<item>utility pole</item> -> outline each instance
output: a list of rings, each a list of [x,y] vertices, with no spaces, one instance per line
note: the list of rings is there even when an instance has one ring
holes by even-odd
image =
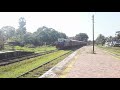
[[[94,53],[94,15],[92,16],[93,24],[93,55]]]

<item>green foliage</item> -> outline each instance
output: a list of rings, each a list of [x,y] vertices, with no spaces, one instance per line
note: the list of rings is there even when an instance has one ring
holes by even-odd
[[[103,44],[101,45],[105,44],[106,39],[104,38],[106,37],[101,34],[99,34],[96,40],[96,44]]]
[[[12,37],[15,36],[15,28],[11,26],[3,26],[0,30],[3,36],[4,40],[7,40]]]
[[[117,31],[116,34],[115,34],[117,39],[120,39],[120,31]]]
[[[34,44],[40,45],[44,45],[46,42],[47,45],[55,43],[58,39],[59,38],[67,38],[67,36],[63,33],[61,33],[57,31],[52,28],[49,28],[44,26],[42,27],[37,29],[37,31],[33,33],[34,39]]]
[[[87,34],[85,33],[80,33],[76,35],[75,38],[76,40],[83,41],[88,41],[88,37],[89,38]]]
[[[24,17],[21,17],[19,20],[19,27],[16,31],[15,39],[15,43],[17,40],[17,42],[24,43],[25,42],[24,38],[25,40],[26,30],[26,26],[25,28],[26,22],[26,21]]]
[[[26,21],[24,17],[21,17],[19,20],[19,29],[18,27],[17,32],[18,36],[20,33],[20,35],[24,35],[26,33],[26,29],[25,24],[26,26]]]
[[[20,44],[21,45],[31,44],[35,46],[41,46],[46,44],[47,45],[53,44],[52,45],[59,39],[57,38],[67,38],[66,34],[61,32],[56,31],[55,29],[46,27],[44,26],[37,29],[38,30],[32,33],[26,31],[26,26],[25,28],[26,22],[26,21],[24,17],[21,17],[19,20],[19,28],[15,30],[15,28],[11,26],[6,26],[2,27],[0,31],[2,35],[0,35],[0,37],[3,36],[4,42],[15,42]],[[0,41],[2,41],[1,39]]]

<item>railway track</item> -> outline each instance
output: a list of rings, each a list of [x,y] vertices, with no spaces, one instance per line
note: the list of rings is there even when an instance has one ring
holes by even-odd
[[[4,59],[0,61],[0,66],[4,66],[10,64],[21,61],[32,58],[44,55],[58,51],[59,50],[52,50],[50,51],[45,52],[43,53],[35,53],[28,55],[26,55],[22,56],[24,55],[17,57],[10,58],[8,59]]]
[[[25,75],[30,73],[31,72],[32,72],[37,69],[43,67],[53,61],[61,57],[70,53],[71,52],[73,51],[70,51],[66,53],[53,59],[37,67],[24,73],[16,77],[17,78],[24,77]]]

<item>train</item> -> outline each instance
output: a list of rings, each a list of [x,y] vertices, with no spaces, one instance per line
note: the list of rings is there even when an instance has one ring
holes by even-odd
[[[83,41],[74,40],[70,39],[65,39],[61,38],[57,40],[59,41],[56,42],[56,48],[59,49],[68,49],[76,47],[81,47],[87,45],[87,42]]]

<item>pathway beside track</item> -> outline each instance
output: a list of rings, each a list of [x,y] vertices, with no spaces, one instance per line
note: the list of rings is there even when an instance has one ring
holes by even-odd
[[[50,77],[48,78],[120,78],[120,59],[118,59],[102,50],[99,48],[95,47],[95,53],[97,54],[92,54],[92,46],[87,46],[80,48],[77,52],[77,53],[73,58],[61,72],[57,73],[58,74]]]
[[[92,54],[92,46],[88,46],[84,47],[80,50],[83,52],[79,53],[79,54],[74,64],[72,65],[71,65],[72,63],[68,65],[68,67],[64,70],[63,71],[59,77],[68,78],[120,78],[120,60],[107,53],[100,49],[96,47],[95,46],[95,50],[96,54]]]

